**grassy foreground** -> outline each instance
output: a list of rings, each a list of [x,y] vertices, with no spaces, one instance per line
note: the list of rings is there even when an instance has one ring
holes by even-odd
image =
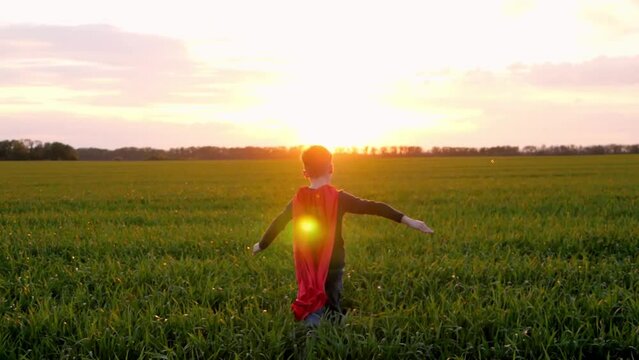
[[[296,290],[290,225],[268,250],[253,258],[247,248],[258,240],[269,223],[303,182],[298,161],[114,162],[0,162],[0,358],[264,358],[423,358],[427,357],[514,358],[637,357],[639,337],[639,156],[619,156],[544,157],[490,158],[444,158],[336,160],[335,185],[362,197],[384,201],[412,216],[426,221],[437,233],[431,238],[379,217],[347,215],[344,224],[347,259],[343,304],[350,310],[343,326],[321,326],[314,337],[305,338],[289,309]]]

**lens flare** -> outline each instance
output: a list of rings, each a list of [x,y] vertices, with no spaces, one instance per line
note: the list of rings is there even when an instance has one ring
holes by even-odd
[[[299,219],[299,229],[304,233],[308,235],[313,235],[317,233],[318,231],[319,226],[317,220],[312,217],[309,216],[305,216]]]
[[[312,246],[317,246],[320,244],[321,236],[321,227],[318,221],[315,217],[308,215],[304,215],[298,219],[297,228],[300,237],[307,245]]]

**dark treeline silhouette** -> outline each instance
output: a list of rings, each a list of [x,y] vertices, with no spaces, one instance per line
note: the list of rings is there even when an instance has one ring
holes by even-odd
[[[514,156],[537,155],[583,155],[606,154],[639,154],[639,145],[612,145],[578,146],[571,145],[547,146],[526,146],[522,148],[515,146],[501,146],[476,148],[468,147],[434,147],[429,150],[425,150],[418,146],[391,146],[375,147],[371,146],[359,147],[339,147],[335,149],[335,156],[407,157],[424,156]],[[219,159],[275,159],[298,158],[304,146],[284,147],[227,147],[204,146],[198,147],[173,148],[168,150],[162,150],[150,148],[137,148],[129,147],[112,150],[108,150],[92,148],[78,148],[78,155],[81,160],[196,160]]]
[[[113,150],[94,148],[83,148],[75,149],[68,145],[57,142],[47,143],[27,139],[25,140],[10,140],[0,141],[0,160],[148,160],[201,160],[224,159],[280,159],[299,158],[304,146],[284,147],[225,147],[209,146],[172,148],[168,150],[149,148],[124,147]],[[471,147],[434,147],[429,150],[425,150],[418,146],[389,146],[339,147],[335,149],[335,156],[407,157],[424,156],[515,156],[538,155],[593,155],[616,154],[639,154],[639,144],[627,145],[610,144],[608,145],[580,146],[571,145],[535,146],[526,146],[521,148],[516,146],[500,146],[475,148]]]
[[[80,159],[85,160],[196,160],[219,159],[279,159],[295,157],[300,155],[302,147],[229,147],[201,146],[203,147],[190,147],[172,148],[168,150],[163,150],[151,148],[144,148],[126,147],[113,150],[109,150],[94,148],[78,148],[78,152]]]
[[[22,140],[8,140],[0,141],[0,160],[78,160],[78,155],[75,149],[69,145],[58,142],[46,143],[34,140],[24,139]]]
[[[519,151],[519,147],[513,146],[497,146],[495,147],[484,147],[480,148],[462,147],[433,147],[430,152],[433,156],[471,156],[475,155],[482,156],[514,156],[523,154]]]

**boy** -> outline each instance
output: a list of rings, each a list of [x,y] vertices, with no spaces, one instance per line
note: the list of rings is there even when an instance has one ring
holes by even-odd
[[[298,289],[297,297],[291,306],[296,319],[310,326],[318,325],[321,316],[326,312],[341,315],[340,299],[342,288],[342,279],[344,268],[344,242],[341,232],[343,213],[366,214],[381,216],[428,234],[434,233],[424,222],[410,218],[385,203],[362,199],[341,190],[339,191],[330,184],[333,171],[332,154],[323,146],[311,146],[302,153],[303,173],[310,182],[310,186],[300,187],[296,194],[286,207],[273,221],[260,240],[253,248],[253,255],[267,248],[292,218],[294,225],[293,232],[294,256]]]

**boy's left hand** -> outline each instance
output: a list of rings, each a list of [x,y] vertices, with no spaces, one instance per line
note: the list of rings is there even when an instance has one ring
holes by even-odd
[[[252,254],[255,255],[262,250],[258,241],[257,243],[255,243],[252,250]]]
[[[422,221],[418,220],[415,227],[414,227],[415,229],[427,234],[433,234],[434,232],[434,230],[432,229]]]

